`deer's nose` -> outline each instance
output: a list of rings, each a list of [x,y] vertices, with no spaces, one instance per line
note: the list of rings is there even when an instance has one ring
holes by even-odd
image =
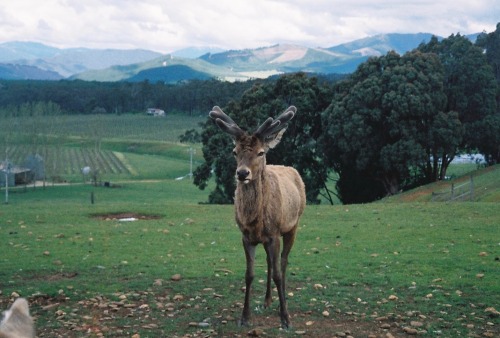
[[[249,175],[250,173],[250,171],[246,169],[241,169],[236,172],[238,180],[241,181],[245,181]]]

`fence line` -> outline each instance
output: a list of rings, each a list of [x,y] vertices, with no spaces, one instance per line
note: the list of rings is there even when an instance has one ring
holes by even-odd
[[[451,188],[449,191],[441,192],[432,192],[432,201],[456,201],[460,200],[461,201],[467,200],[474,201],[474,182],[473,175],[470,175],[470,180],[459,185],[455,185],[455,183],[451,183]]]

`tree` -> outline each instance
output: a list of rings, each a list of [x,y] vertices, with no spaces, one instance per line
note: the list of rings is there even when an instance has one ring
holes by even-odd
[[[491,163],[497,162],[500,136],[500,117],[496,104],[497,84],[493,71],[482,48],[476,46],[464,36],[458,34],[439,41],[435,36],[426,44],[421,44],[418,49],[425,53],[434,53],[438,56],[444,68],[444,89],[447,99],[445,111],[457,111],[459,119],[464,128],[464,133],[460,148],[461,152],[479,152],[485,155],[486,159]],[[494,47],[492,52],[496,53]]]
[[[351,78],[337,86],[335,96],[330,106],[323,112],[323,121],[326,131],[321,141],[325,160],[338,174],[337,190],[343,203],[368,202],[424,182],[429,182],[441,177],[445,174],[447,166],[455,154],[457,144],[461,139],[461,126],[454,112],[445,111],[446,99],[443,89],[443,69],[436,55],[417,52],[409,53],[402,57],[392,51],[383,57],[371,58],[360,66]]]
[[[300,173],[306,185],[307,198],[310,203],[319,203],[318,196],[320,191],[326,194],[325,188],[328,177],[328,170],[319,155],[317,140],[322,132],[320,112],[326,108],[330,101],[329,85],[320,83],[317,78],[308,76],[303,73],[283,75],[273,82],[258,82],[237,101],[231,101],[224,109],[238,124],[243,129],[253,131],[269,116],[275,117],[290,105],[295,105],[299,112],[289,125],[282,142],[266,157],[269,164],[281,164],[295,167]],[[202,132],[203,153],[205,162],[197,168],[194,174],[194,183],[203,190],[214,171],[216,187],[209,197],[209,203],[232,203],[235,186],[234,177],[235,161],[231,155],[233,146],[230,138],[219,131],[212,121],[207,121]]]
[[[500,163],[500,23],[498,23],[494,32],[488,34],[484,33],[480,34],[477,38],[476,45],[484,49],[485,51],[487,61],[492,69],[497,82],[497,92],[496,96],[497,106],[497,113],[487,117],[486,125],[487,124],[491,126],[496,126],[496,128],[489,128],[483,138],[490,140],[489,145],[485,144],[484,152],[487,153],[487,158],[490,163]]]

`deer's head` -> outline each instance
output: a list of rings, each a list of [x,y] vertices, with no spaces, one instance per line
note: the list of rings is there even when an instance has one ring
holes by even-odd
[[[209,114],[210,118],[214,119],[219,128],[228,134],[232,137],[235,145],[233,152],[237,162],[236,177],[240,183],[248,183],[259,176],[266,164],[266,154],[268,150],[273,148],[280,142],[281,138],[287,127],[287,122],[292,119],[296,111],[296,107],[291,106],[287,109],[276,119],[269,117],[256,131],[251,134],[242,130],[238,125],[216,105]]]

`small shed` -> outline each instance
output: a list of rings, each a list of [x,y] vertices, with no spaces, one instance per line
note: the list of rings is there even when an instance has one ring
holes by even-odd
[[[27,157],[25,163],[24,162],[24,167],[32,171],[33,179],[38,180],[43,180],[45,177],[45,170],[44,161],[43,157],[38,154],[32,154]]]
[[[164,117],[166,115],[164,110],[156,108],[148,108],[146,114],[151,116],[160,117]]]
[[[0,165],[0,186],[6,186],[6,177],[9,186],[13,186],[18,185],[27,184],[31,182],[33,178],[33,175],[30,169],[14,165],[9,162],[2,162]]]

